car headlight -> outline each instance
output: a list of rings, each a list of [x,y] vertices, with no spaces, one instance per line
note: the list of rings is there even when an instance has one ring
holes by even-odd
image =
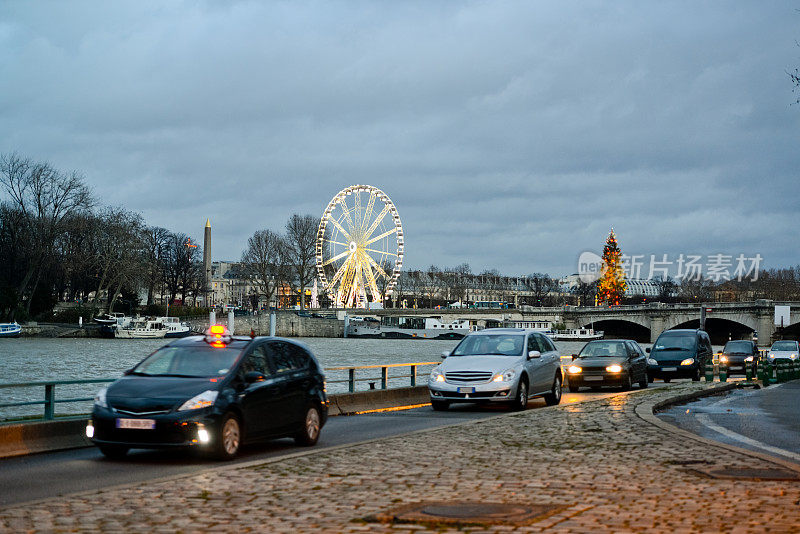
[[[509,369],[494,375],[491,382],[510,382],[515,377],[516,373],[514,369]]]
[[[658,364],[657,360],[650,358],[647,359],[647,364],[650,365],[654,366],[658,365]]]
[[[682,360],[680,365],[685,366],[691,365],[695,363],[695,362],[694,358],[687,358],[687,359]]]
[[[582,368],[578,366],[573,365],[568,368],[568,373],[571,374],[579,374],[582,372]]]
[[[794,360],[798,358],[798,354],[794,353],[790,355],[790,359]]]
[[[744,361],[747,362],[753,362],[754,359],[753,356],[747,356]]]
[[[211,406],[213,405],[218,395],[218,391],[214,390],[207,390],[200,394],[199,394],[183,403],[177,411],[194,410]]]
[[[431,382],[445,382],[445,378],[443,373],[441,369],[437,368],[431,372],[430,379]]]
[[[104,408],[108,408],[106,396],[108,388],[107,386],[99,390],[94,399],[94,404]]]
[[[617,364],[613,364],[606,367],[606,371],[612,373],[618,373],[622,372],[622,366],[621,366]]]
[[[771,353],[769,353],[768,356],[769,359],[771,360],[775,358],[775,354]]]
[[[720,355],[719,358],[719,362],[722,363],[728,363],[728,357],[725,355]]]

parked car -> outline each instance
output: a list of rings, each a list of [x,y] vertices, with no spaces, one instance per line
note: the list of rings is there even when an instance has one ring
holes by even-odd
[[[286,339],[265,337],[233,337],[222,325],[213,325],[205,335],[182,338],[160,348],[97,394],[91,418],[86,429],[87,435],[105,456],[116,458],[122,457],[132,448],[193,448],[206,451],[221,459],[235,458],[243,443],[289,435],[302,445],[315,445],[327,417],[327,402],[323,374],[314,356],[305,346]]]
[[[719,357],[720,363],[728,365],[728,374],[746,374],[746,368],[749,366],[753,372],[758,358],[758,349],[756,343],[750,340],[733,340],[726,343]]]
[[[651,381],[655,378],[662,378],[665,382],[669,382],[674,378],[690,378],[695,381],[699,381],[703,372],[706,361],[713,358],[712,348],[709,337],[705,331],[697,329],[676,329],[662,332],[651,349],[647,348],[648,358],[648,376]]]
[[[780,340],[774,342],[768,352],[768,358],[770,362],[772,362],[777,359],[784,359],[792,361],[797,360],[800,353],[800,348],[797,341],[787,340]]]
[[[597,340],[587,343],[578,354],[573,355],[573,363],[567,368],[567,379],[570,392],[578,392],[580,387],[587,386],[594,388],[602,386],[612,386],[621,387],[626,390],[631,389],[633,383],[637,383],[640,388],[646,388],[648,384],[647,363],[645,353],[637,342],[630,340],[618,339],[616,340]]]
[[[562,379],[559,355],[552,341],[540,333],[525,329],[497,328],[468,333],[452,351],[443,353],[444,361],[431,372],[428,384],[433,410],[445,410],[453,402],[479,402],[506,403],[511,409],[524,410],[527,406],[528,400],[535,397],[543,397],[548,405],[559,404],[561,397]]]

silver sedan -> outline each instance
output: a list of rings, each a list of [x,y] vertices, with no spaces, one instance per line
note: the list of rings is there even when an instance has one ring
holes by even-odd
[[[530,398],[543,397],[549,406],[560,403],[562,378],[559,355],[552,341],[541,333],[523,329],[488,329],[469,333],[452,352],[443,353],[444,362],[432,371],[428,384],[433,410],[446,410],[452,402],[504,402],[513,409],[524,410]]]

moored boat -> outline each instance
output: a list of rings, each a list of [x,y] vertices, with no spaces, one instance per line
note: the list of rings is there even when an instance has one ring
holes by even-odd
[[[469,320],[463,319],[458,319],[449,323],[444,323],[437,317],[406,317],[384,316],[379,324],[376,320],[350,320],[347,333],[348,337],[360,337],[398,339],[402,338],[431,339],[462,339],[471,329]]]
[[[134,319],[126,326],[117,326],[115,332],[115,337],[125,339],[147,339],[164,338],[167,333],[167,329],[160,319]]]
[[[0,337],[20,337],[21,333],[21,327],[16,321],[9,323],[0,323]]]
[[[558,341],[585,341],[601,339],[605,336],[603,331],[596,331],[592,328],[580,328],[578,329],[555,330],[551,336],[550,334],[551,339]]]
[[[191,334],[191,326],[187,323],[180,321],[178,317],[160,317],[156,320],[160,320],[167,329],[165,336],[167,338],[175,338],[187,336]]]

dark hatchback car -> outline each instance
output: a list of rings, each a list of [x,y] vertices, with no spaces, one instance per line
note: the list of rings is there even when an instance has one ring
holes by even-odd
[[[123,457],[132,448],[193,448],[223,459],[234,458],[244,442],[291,436],[302,445],[315,445],[327,417],[328,405],[323,374],[314,356],[307,348],[290,340],[268,337],[232,337],[222,326],[214,325],[206,335],[183,338],[160,348],[97,394],[86,434],[107,457]]]
[[[750,340],[734,340],[726,343],[720,356],[720,362],[728,365],[728,374],[746,374],[746,368],[749,366],[753,371],[755,368],[755,363],[758,358],[758,349],[755,342]]]
[[[629,390],[635,382],[642,388],[646,388],[648,384],[647,365],[645,353],[636,341],[628,340],[596,340],[586,344],[577,355],[573,355],[573,363],[567,368],[568,384],[570,392],[578,392],[581,386],[596,388],[602,386],[614,386]]]
[[[697,329],[677,329],[661,332],[652,349],[648,348],[648,375],[650,379],[660,378],[669,383],[674,378],[690,378],[695,381],[699,381],[703,372],[706,361],[713,358],[712,349],[709,337],[705,331]]]

